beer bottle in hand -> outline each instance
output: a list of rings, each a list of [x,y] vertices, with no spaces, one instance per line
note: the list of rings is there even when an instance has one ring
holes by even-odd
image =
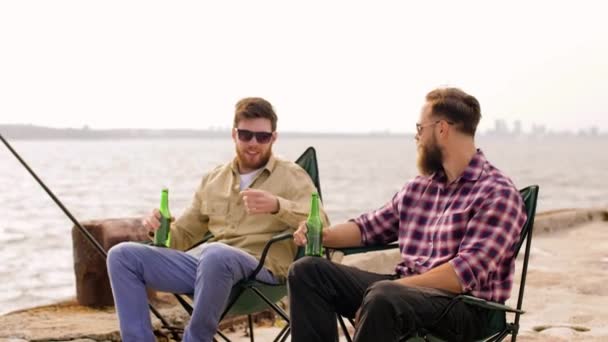
[[[161,201],[159,210],[161,215],[160,224],[159,229],[155,232],[154,241],[154,245],[164,247],[168,247],[170,244],[170,231],[171,215],[169,210],[168,199],[168,188],[163,188],[161,194]]]
[[[308,217],[306,222],[307,230],[306,236],[307,242],[305,249],[305,256],[317,256],[321,257],[323,253],[322,240],[322,235],[323,223],[320,217],[319,208],[319,196],[317,192],[313,192],[311,199],[311,209]]]

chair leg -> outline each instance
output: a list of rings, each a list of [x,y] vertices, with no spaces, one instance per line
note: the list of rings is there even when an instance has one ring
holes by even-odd
[[[502,341],[505,337],[511,333],[512,334],[514,333],[506,328],[495,335],[484,341],[491,342],[498,342]],[[512,341],[514,341],[513,337],[515,336],[513,334],[512,336]]]
[[[512,331],[510,331],[506,330],[502,332],[496,340],[497,341],[501,341],[506,338],[509,334],[512,334],[512,341],[515,342],[517,334]]]
[[[254,287],[249,288],[256,293],[263,301],[273,309],[275,313],[279,315],[288,324],[283,329],[277,338],[278,339],[283,333],[284,330],[286,334],[282,337],[281,341],[283,341],[289,336],[290,332],[290,320],[287,314],[284,310],[274,303],[269,300],[261,291]]]
[[[343,332],[345,337],[348,342],[352,342],[352,340],[350,336],[346,326],[344,322],[342,317],[338,314],[337,317]]]
[[[284,336],[283,337],[280,342],[285,342],[287,338],[288,336],[289,338],[290,332],[290,328],[287,328],[287,329]]]
[[[254,342],[254,331],[253,327],[252,316],[250,315],[248,315],[248,322],[250,337],[250,341],[253,342]]]
[[[255,287],[251,287],[251,289],[277,313],[288,323],[290,323],[289,317],[287,315],[283,310],[274,303],[273,303],[263,295],[263,293],[256,288]]]
[[[226,337],[222,332],[218,330],[216,333],[225,341],[227,342],[231,342],[231,340]],[[215,339],[214,340],[215,342]]]
[[[284,340],[287,336],[289,332],[289,324],[285,325],[277,336],[273,341],[274,342],[284,341]],[[285,336],[282,335],[286,334],[285,335]]]
[[[193,311],[193,307],[185,300],[184,300],[180,294],[174,294],[174,296],[178,301],[184,309],[184,310],[188,312],[189,316],[192,316]]]

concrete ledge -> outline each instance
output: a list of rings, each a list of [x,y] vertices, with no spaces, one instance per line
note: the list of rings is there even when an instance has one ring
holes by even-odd
[[[590,222],[597,221],[608,221],[608,209],[595,208],[597,209],[568,209],[556,210],[539,213],[536,215],[534,227],[534,235],[540,234],[556,232]]]

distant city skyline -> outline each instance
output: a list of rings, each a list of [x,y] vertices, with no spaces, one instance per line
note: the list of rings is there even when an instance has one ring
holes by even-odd
[[[593,135],[608,134],[608,129],[602,129],[596,125],[592,125],[576,129],[552,130],[547,124],[541,123],[524,123],[520,120],[509,121],[502,119],[495,119],[492,127],[479,128],[478,132],[482,134],[511,135],[542,134],[588,134]],[[137,127],[112,127],[100,128],[92,127],[86,124],[79,127],[53,126],[38,125],[31,123],[4,123],[0,122],[0,126],[11,125],[38,126],[47,128],[80,130],[80,129],[103,130],[138,130],[155,129],[156,128]],[[362,134],[387,132],[397,134],[403,133],[408,134],[414,132],[394,131],[388,128],[382,129],[363,131],[335,131],[313,130],[279,130],[280,132],[311,133],[362,133]],[[229,131],[232,125],[219,125],[199,128],[176,127],[166,128],[172,130],[192,130],[215,131]]]
[[[270,0],[261,3],[237,0],[219,2],[117,1],[91,2],[60,0],[49,2],[0,1],[0,123],[29,123],[42,126],[104,129],[123,128],[166,128],[199,129],[230,126],[235,101],[246,96],[263,96],[273,103],[279,116],[279,131],[330,132],[376,132],[413,133],[426,93],[437,86],[457,86],[479,98],[484,116],[479,128],[482,133],[494,129],[496,120],[521,121],[520,131],[534,128],[552,132],[589,130],[608,131],[608,96],[604,95],[608,72],[608,31],[602,2],[511,1],[507,3],[482,1],[438,2],[310,1],[299,3]]]
[[[80,139],[145,138],[226,138],[230,136],[230,127],[211,127],[203,129],[181,129],[177,128],[163,129],[129,128],[103,129],[96,129],[88,126],[80,127],[57,128],[27,124],[0,124],[0,134],[10,139]],[[504,120],[496,120],[494,127],[488,130],[478,130],[476,136],[480,138],[529,138],[533,139],[548,138],[582,137],[591,138],[608,138],[608,132],[600,131],[598,127],[594,126],[576,131],[551,131],[544,125],[533,124],[529,129],[525,129],[520,121],[514,121],[511,125]],[[413,137],[415,133],[399,132],[393,132],[389,130],[380,130],[376,131],[356,132],[293,131],[280,131],[280,137],[357,137],[364,136],[373,137],[396,136],[408,136]]]
[[[482,133],[489,135],[505,136],[506,135],[514,136],[527,135],[550,135],[573,134],[595,136],[608,133],[608,130],[602,130],[596,125],[590,125],[590,126],[577,129],[551,130],[546,124],[540,123],[531,123],[528,127],[519,120],[515,120],[511,122],[511,126],[506,120],[498,119],[494,123],[494,127],[486,130]]]

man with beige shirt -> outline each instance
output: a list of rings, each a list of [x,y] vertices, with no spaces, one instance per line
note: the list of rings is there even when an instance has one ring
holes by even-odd
[[[308,214],[311,194],[315,188],[307,173],[295,163],[273,157],[272,146],[277,138],[276,125],[277,117],[270,103],[260,98],[246,98],[237,102],[232,133],[237,155],[233,161],[217,167],[204,176],[189,208],[171,226],[171,248],[162,248],[130,242],[119,244],[111,249],[108,256],[108,267],[123,341],[154,341],[146,297],[146,288],[175,293],[193,294],[193,314],[184,334],[183,341],[212,341],[222,312],[227,303],[232,286],[253,272],[266,242],[273,236],[289,228],[295,229]],[[296,248],[292,241],[285,240],[276,244],[270,250],[263,269],[257,276],[258,280],[270,283],[284,282],[290,264],[295,256]],[[201,240],[208,231],[213,234],[212,240],[205,244],[198,257],[184,252]],[[145,226],[153,233],[159,226],[159,212],[155,209],[152,214],[144,219]]]

